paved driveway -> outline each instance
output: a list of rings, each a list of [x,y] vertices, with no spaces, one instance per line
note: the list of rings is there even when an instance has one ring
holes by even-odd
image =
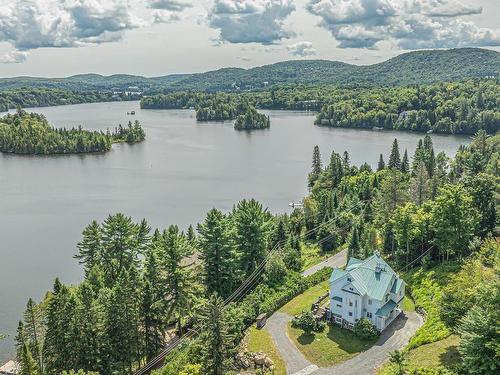
[[[390,326],[384,331],[377,342],[370,349],[339,365],[326,368],[319,368],[306,359],[293,343],[287,334],[287,324],[292,318],[288,314],[281,312],[275,312],[267,321],[265,328],[271,335],[277,348],[286,364],[287,374],[300,375],[306,375],[310,374],[319,375],[366,375],[374,373],[376,368],[388,359],[388,353],[394,350],[403,348],[408,342],[415,332],[423,323],[422,318],[414,312],[402,314],[392,322]]]
[[[332,267],[330,268],[341,267],[346,264],[347,254],[347,250],[343,250],[338,253],[318,264],[311,267],[303,272],[301,276],[309,276],[326,267]]]

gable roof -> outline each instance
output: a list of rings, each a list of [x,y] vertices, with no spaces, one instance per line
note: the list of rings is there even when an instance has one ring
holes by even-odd
[[[361,295],[365,295],[377,300],[383,300],[387,290],[392,289],[399,290],[403,282],[389,265],[381,258],[379,253],[375,251],[375,254],[365,260],[361,260],[356,258],[350,258],[347,264],[345,271],[337,268],[333,270],[330,280],[332,282],[347,274],[349,275],[350,283],[359,291]]]

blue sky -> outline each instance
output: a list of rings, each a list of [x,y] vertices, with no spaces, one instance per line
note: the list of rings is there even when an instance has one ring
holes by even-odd
[[[500,1],[492,0],[145,0],[0,0],[0,76],[34,75],[39,76],[63,76],[80,73],[93,72],[105,74],[127,73],[151,76],[171,73],[198,72],[230,66],[251,67],[288,59],[329,59],[361,64],[378,62],[403,52],[419,49],[474,46],[500,50]]]

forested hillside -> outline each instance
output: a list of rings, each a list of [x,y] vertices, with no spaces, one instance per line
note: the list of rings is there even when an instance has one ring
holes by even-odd
[[[136,100],[140,99],[140,95],[122,93],[114,95],[110,92],[86,91],[76,90],[70,91],[59,89],[37,88],[24,88],[20,89],[12,89],[4,91],[0,91],[0,112],[2,112],[19,107],[23,108],[34,107],[40,107],[73,104],[101,102],[109,101]]]
[[[145,140],[145,133],[137,120],[133,125],[130,121],[127,127],[118,126],[113,132],[88,131],[80,127],[69,129],[57,129],[52,127],[43,115],[18,110],[14,115],[9,114],[0,119],[0,152],[18,154],[40,154],[44,155],[105,152],[110,150],[112,143],[126,142],[130,144]]]
[[[141,102],[141,108],[195,108],[198,120],[223,120],[234,119],[249,105],[264,109],[315,110],[319,111],[315,124],[323,126],[359,128],[368,129],[375,128],[458,134],[474,134],[481,129],[492,135],[500,129],[500,86],[496,79],[484,79],[403,87],[369,88],[340,88],[329,86],[304,87],[299,85],[283,86],[268,90],[240,93],[212,93],[185,92],[166,94],[160,94],[143,98]]]
[[[38,304],[30,300],[18,331],[17,348],[24,369],[30,369],[30,374],[59,374],[65,370],[97,371],[101,374],[128,374],[154,357],[175,335],[182,336],[182,344],[167,357],[160,375],[195,374],[222,374],[238,370],[236,358],[245,329],[262,313],[271,313],[305,289],[328,278],[330,270],[325,270],[309,278],[300,277],[306,246],[316,243],[326,254],[347,247],[349,256],[364,258],[379,250],[396,271],[431,272],[434,268],[479,256],[492,267],[491,254],[499,254],[498,242],[489,240],[497,223],[495,193],[500,175],[500,135],[490,137],[480,130],[470,146],[460,148],[453,160],[442,153],[435,155],[430,135],[421,140],[411,161],[406,150],[400,150],[396,139],[388,155],[380,155],[378,171],[372,170],[368,164],[357,166],[351,165],[348,153],[332,152],[324,166],[319,147],[314,147],[312,169],[308,179],[310,193],[304,200],[304,207],[289,214],[273,215],[255,200],[242,200],[228,213],[212,209],[201,224],[184,232],[175,225],[165,229],[152,230],[145,220],[136,223],[123,214],[111,215],[101,223],[94,221],[84,229],[75,256],[84,268],[86,278],[80,285],[69,287],[56,280],[52,291]],[[443,320],[456,322],[450,312],[465,315],[455,328],[460,336],[461,371],[467,373],[494,374],[498,366],[493,348],[495,326],[487,323],[498,319],[498,313],[487,300],[464,313],[459,290],[450,287],[446,301],[448,314]],[[431,319],[419,332],[419,345],[425,343],[434,326]],[[490,366],[482,372],[472,371],[479,361],[487,360]],[[494,279],[491,289],[498,294],[498,280]]]
[[[270,86],[288,84],[321,85],[331,85],[353,87],[421,84],[472,78],[497,77],[500,71],[500,53],[490,50],[474,48],[462,48],[458,49],[418,51],[405,53],[378,64],[359,66],[336,61],[318,60],[304,60],[286,61],[249,69],[235,68],[225,68],[209,72],[192,74],[175,74],[150,78],[121,74],[106,76],[94,74],[85,74],[62,78],[46,78],[24,77],[4,78],[0,79],[0,90],[16,88],[56,88],[68,90],[93,91],[113,90],[124,91],[130,86],[137,87],[143,92],[180,91],[188,90],[201,91],[234,91],[262,89]]]

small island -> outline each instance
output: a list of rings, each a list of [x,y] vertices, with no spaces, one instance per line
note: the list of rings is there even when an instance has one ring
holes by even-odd
[[[85,130],[80,127],[68,129],[64,128],[55,128],[49,124],[46,118],[40,114],[19,110],[14,114],[9,114],[0,119],[0,152],[7,153],[33,155],[72,154],[106,152],[110,150],[113,143],[121,143],[125,142],[130,144],[140,142],[145,139],[145,133],[138,121],[133,124],[129,122],[127,127],[118,126],[113,132],[91,131]]]
[[[260,113],[253,107],[248,107],[246,111],[242,114],[237,117],[234,126],[235,130],[247,130],[264,129],[270,127],[270,120],[269,116]]]

